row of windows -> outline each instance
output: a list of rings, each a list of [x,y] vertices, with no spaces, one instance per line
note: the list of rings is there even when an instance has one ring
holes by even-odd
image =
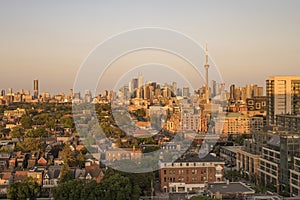
[[[198,164],[200,163],[187,163],[189,162],[185,163],[185,166],[205,166],[207,164],[211,165],[214,163],[207,163],[201,162],[201,165]],[[184,166],[184,164],[183,163],[179,163],[179,165],[179,166]],[[171,163],[171,166],[178,166],[178,165],[176,165],[173,163]],[[164,165],[166,168],[167,164],[167,163],[165,163]]]
[[[177,174],[180,175],[185,174],[189,174],[189,169],[186,169],[184,174],[184,170],[182,169],[179,170],[170,170],[169,169],[169,174],[176,174],[176,171],[177,171]],[[191,172],[193,174],[197,174],[198,172],[198,170],[196,169],[192,169]],[[206,174],[206,170],[204,169],[205,170],[200,170],[200,174]],[[164,170],[164,175],[165,175],[167,174],[167,170]],[[214,171],[211,169],[209,169],[209,172],[211,173]]]
[[[176,178],[174,177],[170,177],[169,179],[168,177],[169,182],[184,182],[185,180],[187,181],[185,182],[189,182],[190,178],[189,180],[189,177],[185,177],[187,178],[185,179],[184,177],[179,177],[176,181]],[[192,177],[191,180],[192,182],[199,181],[197,180],[201,181],[205,181],[207,180],[206,176],[203,176],[199,177]],[[209,180],[213,180],[213,176],[209,176]],[[167,182],[167,179],[165,176],[163,181],[166,182]]]

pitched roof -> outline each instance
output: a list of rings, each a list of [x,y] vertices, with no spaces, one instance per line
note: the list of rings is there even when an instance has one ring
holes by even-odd
[[[41,157],[38,161],[38,164],[45,165],[47,164],[47,160],[45,158]]]
[[[46,174],[47,174],[50,180],[51,179],[56,179],[58,178],[60,173],[60,168],[62,167],[58,166],[50,166],[44,176],[45,178]]]
[[[93,165],[89,166],[86,166],[85,168],[87,175],[88,173],[94,178],[96,178],[100,176],[103,176],[103,173],[101,169],[98,165]]]
[[[25,177],[26,179],[28,175],[28,171],[16,171],[14,177],[14,181],[21,181],[25,179]]]
[[[76,168],[75,173],[75,179],[81,177],[85,177],[86,175],[86,171],[87,170],[83,169]]]
[[[0,175],[0,179],[5,180],[9,180],[11,177],[12,173],[10,172],[2,172]]]
[[[77,145],[76,149],[77,151],[81,151],[84,147],[83,145]]]

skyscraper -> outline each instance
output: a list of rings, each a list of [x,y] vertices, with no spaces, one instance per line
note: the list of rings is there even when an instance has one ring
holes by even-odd
[[[230,87],[230,102],[234,102],[235,100],[235,86],[233,83]]]
[[[185,86],[187,87],[183,87],[183,96],[185,97],[189,97],[190,96],[189,87]]]
[[[138,80],[138,86],[139,88],[143,86],[144,82],[144,81],[143,77],[141,73],[139,73]]]
[[[208,71],[209,67],[208,58],[208,48],[206,44],[206,64],[204,65],[206,72],[206,88],[205,93],[206,99],[206,103],[209,103],[209,96],[210,98],[209,89],[208,81],[209,83],[208,76]]]
[[[134,91],[137,87],[138,89],[138,78],[133,78],[131,82],[132,82],[132,88]]]
[[[300,76],[271,76],[266,82],[267,107],[267,121],[269,125],[275,125],[276,121],[276,115],[281,114],[291,114],[295,115],[300,114]]]
[[[38,80],[34,80],[34,99],[37,99],[39,94],[37,93],[39,92],[38,89]]]
[[[177,83],[176,82],[172,82],[172,91],[173,95],[176,95],[177,91]]]
[[[8,95],[12,96],[13,92],[12,88],[8,88]]]
[[[212,80],[212,87],[211,96],[214,97],[217,95],[218,95],[218,90],[219,90],[217,82],[214,80]]]
[[[5,90],[1,90],[1,96],[5,96]]]

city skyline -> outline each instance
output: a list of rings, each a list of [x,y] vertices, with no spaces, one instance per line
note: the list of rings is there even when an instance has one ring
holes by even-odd
[[[102,199],[106,200],[121,199],[133,200],[144,199],[185,199],[190,200],[239,199],[300,199],[300,55],[300,25],[300,1],[290,0],[254,0],[250,1],[228,0],[186,0],[148,1],[132,0],[122,1],[70,0],[60,1],[17,0],[13,1],[0,1],[0,67],[0,199]]]
[[[210,56],[220,70],[227,88],[233,83],[239,86],[254,83],[264,85],[267,78],[273,75],[289,75],[300,74],[300,70],[297,66],[300,62],[297,53],[300,49],[298,37],[300,30],[298,23],[300,16],[297,10],[300,3],[296,1],[264,1],[238,2],[234,1],[228,2],[216,1],[203,3],[194,1],[187,3],[172,0],[172,9],[169,9],[170,2],[159,3],[135,2],[135,4],[129,4],[125,2],[95,2],[91,5],[77,2],[62,2],[58,8],[55,2],[41,2],[32,1],[20,2],[1,2],[0,23],[2,27],[2,32],[0,52],[1,64],[0,86],[4,89],[11,87],[18,90],[22,88],[32,89],[31,80],[37,79],[42,81],[39,90],[52,93],[65,92],[72,88],[78,70],[80,65],[94,47],[111,36],[123,31],[141,27],[161,27],[176,30],[193,38],[202,45],[209,42]]]

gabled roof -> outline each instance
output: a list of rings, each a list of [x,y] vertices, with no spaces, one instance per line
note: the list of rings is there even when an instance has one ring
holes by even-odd
[[[45,165],[47,164],[47,160],[45,158],[41,157],[38,161],[38,164]]]
[[[84,147],[83,145],[77,145],[76,149],[77,151],[81,151]]]
[[[44,178],[48,176],[49,179],[55,179],[59,178],[60,170],[61,167],[59,166],[50,166],[44,175]]]
[[[75,180],[76,178],[85,177],[86,176],[86,172],[85,169],[81,169],[77,168],[75,171]]]
[[[96,178],[100,176],[103,176],[104,175],[100,167],[101,166],[95,165],[90,165],[92,166],[87,166],[85,167],[86,173],[88,173],[93,177],[91,178]]]

